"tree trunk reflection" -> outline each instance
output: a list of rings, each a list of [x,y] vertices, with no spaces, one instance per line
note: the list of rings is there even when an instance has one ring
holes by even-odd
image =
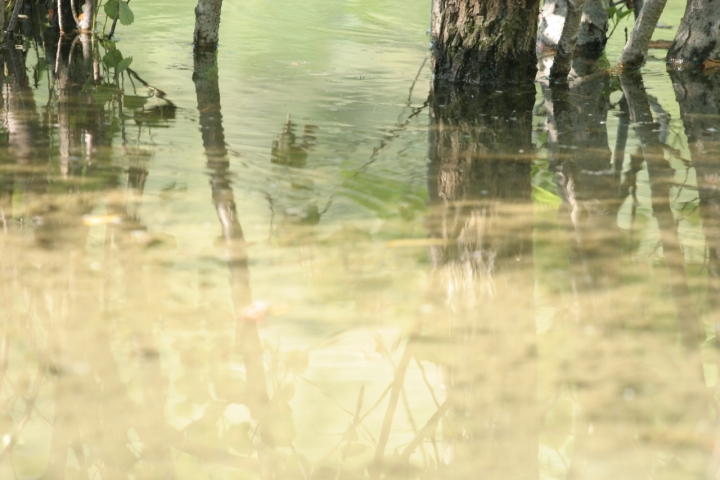
[[[426,221],[429,237],[438,243],[430,249],[432,273],[429,293],[436,311],[425,317],[423,333],[443,345],[437,353],[445,371],[445,382],[452,407],[442,421],[444,468],[458,478],[477,476],[484,478],[538,478],[538,415],[536,403],[537,372],[533,297],[533,263],[531,185],[531,136],[534,89],[489,93],[476,89],[435,83],[431,98],[429,169],[430,214]]]

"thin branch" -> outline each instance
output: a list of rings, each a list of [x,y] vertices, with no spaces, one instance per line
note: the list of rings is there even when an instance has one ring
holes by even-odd
[[[410,456],[417,447],[421,445],[422,441],[433,434],[436,430],[439,421],[453,404],[449,400],[445,400],[438,410],[435,413],[427,422],[420,431],[407,446],[400,457],[403,462],[407,462]]]
[[[19,14],[24,2],[23,0],[16,0],[11,18],[9,22],[6,34],[9,35],[13,33],[18,19]],[[0,12],[1,13],[4,15],[4,12]]]
[[[17,441],[18,437],[31,415],[39,392],[39,386],[44,373],[41,366],[29,390],[29,393],[25,400],[26,402],[26,409],[24,414],[20,421],[15,426],[14,430],[10,436],[10,440],[6,446],[0,454],[0,463],[9,454],[11,453]]]
[[[372,467],[373,471],[372,477],[379,478],[381,472],[385,449],[388,441],[392,424],[402,388],[405,380],[405,375],[411,359],[412,359],[413,343],[411,338],[398,364],[393,382],[389,400],[377,446]]]

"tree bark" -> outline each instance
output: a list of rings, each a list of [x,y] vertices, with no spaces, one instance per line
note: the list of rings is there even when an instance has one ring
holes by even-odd
[[[195,48],[204,49],[208,49],[216,48],[219,40],[219,29],[221,14],[222,0],[199,0],[195,11],[196,21],[194,35],[194,42]]]
[[[688,0],[686,10],[671,47],[668,52],[667,62],[677,66],[685,64],[699,65],[709,60],[720,61],[720,2],[716,0]]]
[[[532,83],[536,72],[536,55],[535,50],[537,22],[527,20],[537,18],[539,6],[538,0],[516,0],[512,2],[501,0],[433,0],[432,11],[433,72],[437,79],[454,82],[498,85]]]
[[[72,0],[57,0],[58,25],[61,33],[65,33],[74,30],[77,26],[74,17],[75,17],[72,4]]]
[[[564,81],[567,77],[571,69],[573,56],[577,44],[581,20],[585,5],[585,0],[567,0],[567,13],[561,36],[557,46],[557,50],[550,73],[551,80],[556,81]]]
[[[622,68],[629,69],[636,69],[642,66],[647,56],[648,48],[651,39],[667,0],[648,0],[644,5],[634,25],[633,29],[623,50],[619,64]]]
[[[82,18],[79,24],[79,27],[82,32],[88,32],[92,29],[94,16],[94,0],[85,0],[85,6]]]
[[[581,22],[577,44],[577,48],[585,54],[590,54],[602,51],[607,43],[608,17],[603,0],[586,0]],[[545,0],[539,16],[538,43],[544,46],[553,48],[557,46],[560,40],[567,12],[567,0]]]

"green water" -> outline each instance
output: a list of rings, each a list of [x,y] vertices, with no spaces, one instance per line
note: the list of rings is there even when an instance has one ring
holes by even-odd
[[[541,73],[534,90],[434,89],[427,60],[429,4],[403,1],[225,1],[216,66],[193,78],[193,0],[132,2],[136,23],[118,27],[115,45],[67,40],[60,45],[44,32],[24,37],[24,49],[5,55],[0,140],[0,478],[483,478],[483,479],[717,478],[718,457],[717,355],[719,218],[715,205],[719,124],[716,114],[683,110],[659,49],[643,70],[643,87],[606,69],[617,60],[624,40],[623,24],[597,66],[580,65],[567,93],[552,91]],[[110,61],[102,62],[112,48],[133,59],[117,78]],[[677,28],[684,6],[670,0],[661,23]],[[632,114],[650,107],[656,123],[634,117],[623,107],[624,87],[632,96]],[[656,30],[655,39],[673,39],[675,28]],[[709,104],[718,78],[706,73]],[[706,136],[689,141],[686,131],[700,127]]]

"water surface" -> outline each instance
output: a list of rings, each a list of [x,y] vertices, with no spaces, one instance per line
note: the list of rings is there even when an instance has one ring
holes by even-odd
[[[494,90],[431,84],[427,54],[428,7],[403,1],[253,1],[225,5],[218,54],[194,58],[190,42],[194,1],[133,3],[137,23],[119,29],[116,44],[71,37],[60,41],[49,29],[26,26],[18,48],[4,53],[0,171],[2,334],[0,342],[0,478],[302,478],[667,479],[716,478],[719,465],[716,331],[720,282],[719,133],[720,73],[666,72],[664,62],[651,60],[641,76],[618,76],[609,69],[622,47],[622,25],[599,62],[577,61],[568,88],[549,88],[544,59],[534,88]],[[676,28],[683,6],[671,0],[662,22]],[[674,30],[657,29],[656,38],[673,38]]]

